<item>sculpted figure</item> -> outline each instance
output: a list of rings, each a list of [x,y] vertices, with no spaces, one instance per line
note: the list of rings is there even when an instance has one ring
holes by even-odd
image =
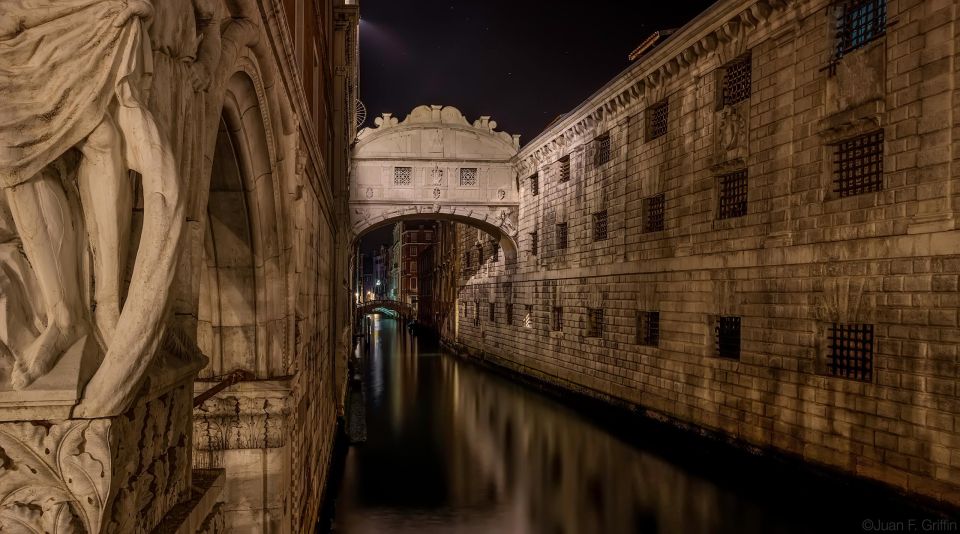
[[[87,386],[75,416],[111,415],[121,410],[138,386],[163,334],[169,291],[177,262],[184,218],[184,202],[177,162],[169,142],[145,103],[153,64],[153,53],[145,25],[154,12],[149,0],[4,0],[0,16],[0,179],[23,249],[36,277],[47,319],[37,338],[17,356],[10,383],[22,389],[50,370],[65,350],[86,335],[96,335],[107,351],[103,361]],[[74,147],[81,153],[77,173],[84,223],[93,256],[95,310],[91,318],[84,302],[79,270],[79,239],[60,175],[50,171],[50,164]],[[129,169],[141,174],[144,207],[142,232],[129,288],[122,306],[121,291],[133,203]],[[191,84],[197,89],[205,88],[209,78],[208,70],[192,69]]]

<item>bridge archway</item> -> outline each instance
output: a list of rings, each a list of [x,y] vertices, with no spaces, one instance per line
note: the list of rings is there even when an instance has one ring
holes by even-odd
[[[496,122],[484,115],[471,124],[455,106],[418,106],[402,122],[387,112],[375,120],[376,127],[362,129],[353,150],[351,174],[350,213],[354,244],[366,233],[379,227],[405,220],[424,219],[459,222],[481,229],[498,240],[506,258],[516,258],[519,196],[515,171],[511,162],[519,147],[519,137],[496,131]]]

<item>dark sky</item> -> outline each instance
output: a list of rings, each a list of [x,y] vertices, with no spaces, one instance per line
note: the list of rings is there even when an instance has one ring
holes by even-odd
[[[629,65],[627,55],[655,30],[680,27],[713,2],[706,0],[594,0],[585,2],[530,0],[361,0],[360,52],[361,56],[360,87],[368,115],[367,126],[373,125],[373,118],[390,111],[401,120],[418,104],[456,105],[471,122],[481,115],[490,115],[504,132],[521,134],[521,144],[530,140],[559,115],[568,112]],[[362,247],[366,253],[393,239],[389,226],[364,236]]]
[[[585,2],[530,0],[361,0],[361,66],[360,75],[361,97],[368,110],[368,126],[383,112],[390,112],[401,119],[419,104],[453,105],[461,109],[471,123],[480,115],[491,115],[500,130],[521,134],[521,144],[530,140],[558,115],[569,111],[628,65],[627,54],[655,30],[682,26],[713,2],[702,0],[594,0]]]

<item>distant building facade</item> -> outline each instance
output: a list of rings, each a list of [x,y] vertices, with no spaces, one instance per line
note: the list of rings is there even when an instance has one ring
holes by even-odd
[[[436,238],[436,224],[420,222],[400,222],[395,226],[393,251],[391,255],[394,259],[392,277],[395,290],[396,299],[408,304],[416,306],[418,302],[419,289],[418,272],[419,274],[418,259],[420,253],[432,244]]]

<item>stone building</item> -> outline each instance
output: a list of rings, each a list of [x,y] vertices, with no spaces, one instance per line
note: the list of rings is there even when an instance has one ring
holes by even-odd
[[[472,226],[457,224],[459,293],[442,333],[464,352],[567,389],[628,406],[694,430],[878,481],[935,501],[960,505],[960,424],[957,383],[960,241],[957,220],[956,133],[958,58],[957,6],[953,2],[897,0],[846,1],[722,0],[670,36],[523,147],[513,160],[519,184],[518,254],[515,260],[493,255],[495,240]]]
[[[0,530],[15,532],[306,532],[317,522],[344,384],[349,335],[349,268],[346,184],[350,142],[355,138],[358,6],[354,0],[261,2],[257,0],[83,1],[44,7],[42,2],[4,4],[4,20],[20,20],[16,28],[0,24],[0,66],[17,65],[17,70],[0,69],[0,85],[7,96],[0,104],[0,174],[6,194],[0,196],[0,447]]]

